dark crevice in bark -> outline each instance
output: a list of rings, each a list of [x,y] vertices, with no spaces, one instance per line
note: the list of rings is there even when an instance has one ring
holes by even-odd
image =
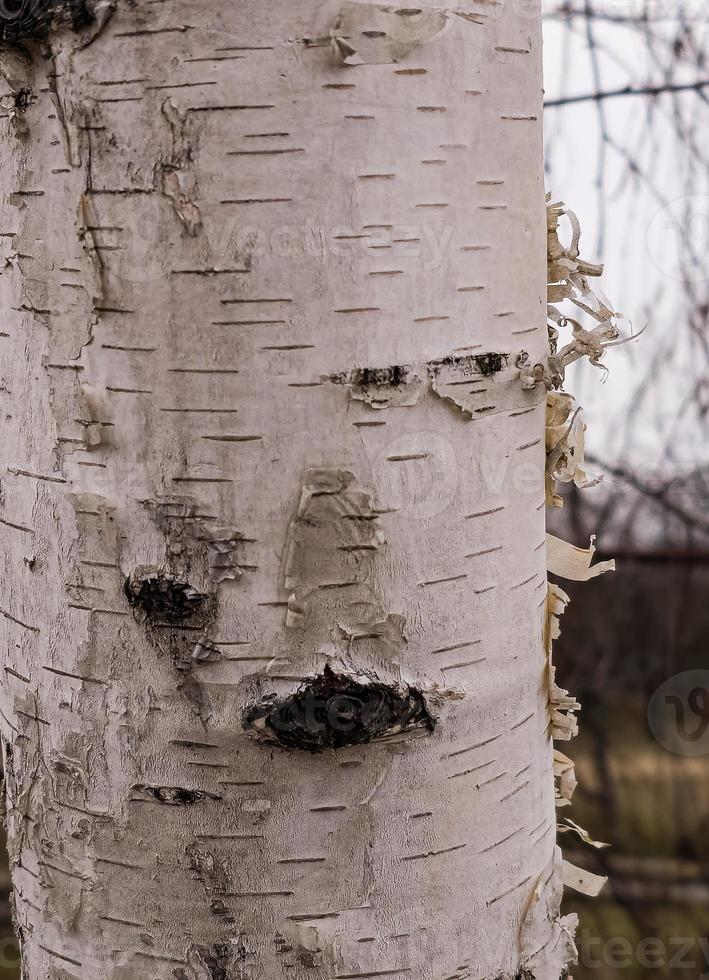
[[[361,387],[367,387],[373,385],[387,385],[395,387],[407,383],[412,367],[405,365],[395,365],[383,368],[356,368],[349,377],[349,383]]]
[[[245,710],[243,721],[245,729],[265,741],[288,748],[299,749],[315,753],[369,742],[413,729],[422,729],[431,733],[436,725],[422,693],[410,687],[399,688],[376,682],[364,683],[336,673],[328,665],[322,674],[310,681],[296,693],[285,699],[267,698]]]
[[[44,39],[56,27],[67,25],[77,32],[83,30],[94,22],[92,7],[88,0],[0,0],[0,40],[9,43]]]
[[[420,385],[420,379],[414,365],[393,365],[379,368],[372,367],[356,368],[349,372],[344,372],[328,376],[325,380],[337,385],[345,385],[355,392],[359,393],[364,400],[375,404],[388,401],[390,397],[389,393],[393,391],[406,392],[409,386]]]
[[[220,800],[221,796],[202,790],[192,790],[181,787],[161,787],[142,785],[133,786],[134,790],[142,793],[159,803],[172,806],[186,806],[205,801]]]
[[[152,623],[167,623],[174,624],[190,622],[202,617],[210,597],[200,592],[187,583],[177,581],[166,575],[159,574],[153,577],[136,581],[128,579],[125,584],[125,592],[131,606]]]

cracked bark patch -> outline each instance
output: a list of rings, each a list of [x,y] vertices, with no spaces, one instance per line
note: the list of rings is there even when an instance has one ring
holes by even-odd
[[[326,750],[367,743],[414,729],[432,732],[436,725],[421,691],[407,687],[400,688],[377,682],[363,682],[335,672],[327,665],[322,674],[310,681],[294,694],[284,699],[267,698],[245,710],[243,721],[244,728],[258,738],[269,743],[316,753]]]
[[[125,582],[124,592],[137,622],[142,626],[153,647],[164,656],[169,657],[178,674],[177,688],[190,703],[205,725],[213,713],[205,685],[191,673],[194,662],[211,662],[220,659],[220,651],[209,641],[209,630],[216,616],[217,598],[214,594],[201,592],[186,581],[161,571],[143,568],[134,571]]]
[[[243,948],[235,949],[232,945],[224,943],[217,943],[209,947],[196,947],[195,952],[209,973],[211,980],[229,980],[229,976],[233,976],[232,969],[237,962],[243,962],[245,955]]]

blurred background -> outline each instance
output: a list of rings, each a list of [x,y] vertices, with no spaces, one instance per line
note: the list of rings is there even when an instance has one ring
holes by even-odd
[[[564,509],[550,514],[551,530],[582,546],[596,532],[600,557],[617,557],[618,571],[579,585],[560,583],[572,596],[555,649],[559,682],[581,700],[580,737],[559,747],[575,760],[579,782],[572,808],[562,811],[612,848],[596,851],[563,836],[562,847],[572,862],[610,876],[601,898],[583,899],[567,892],[566,909],[580,913],[579,966],[572,971],[575,979],[709,977],[709,431],[709,4],[704,0],[545,0],[546,178],[553,200],[564,200],[581,219],[583,257],[605,263],[602,290],[644,336],[607,354],[608,382],[588,362],[570,368],[566,385],[585,410],[589,467],[605,475],[599,486],[566,494]]]
[[[559,682],[582,701],[581,735],[562,749],[575,759],[579,783],[572,808],[563,812],[612,848],[598,851],[563,837],[565,855],[575,863],[609,876],[609,884],[598,900],[567,895],[566,909],[580,913],[579,962],[574,979],[709,978],[709,442],[709,8],[705,0],[545,0],[546,178],[553,200],[564,200],[581,218],[583,258],[606,263],[602,289],[644,336],[605,355],[611,379],[583,361],[569,370],[566,386],[585,409],[589,466],[605,476],[599,487],[565,493],[565,507],[550,516],[551,529],[582,547],[595,532],[601,558],[616,556],[618,571],[583,584],[562,583],[572,597],[555,650]],[[0,980],[16,980],[18,959],[10,921],[5,858],[0,863]]]

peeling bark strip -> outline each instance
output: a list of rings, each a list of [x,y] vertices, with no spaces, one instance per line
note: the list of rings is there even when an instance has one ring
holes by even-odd
[[[44,38],[57,26],[66,23],[76,32],[90,26],[94,19],[92,8],[88,0],[0,0],[0,37],[2,41],[13,43]]]
[[[432,732],[436,726],[421,692],[408,688],[400,690],[381,683],[360,680],[336,673],[328,665],[322,674],[286,699],[269,699],[246,709],[243,721],[244,727],[262,740],[288,748],[302,749],[313,753],[380,740],[416,728]]]
[[[521,369],[528,355],[524,351],[514,355],[495,352],[477,354],[453,355],[432,360],[420,365],[401,364],[378,368],[366,367],[331,375],[322,379],[333,384],[348,386],[352,400],[363,401],[375,409],[413,407],[428,391],[459,408],[470,420],[498,410],[498,401],[503,400],[506,410],[534,405],[535,396],[530,399],[520,386]],[[493,388],[481,384],[486,378],[495,383]]]
[[[339,601],[336,594],[344,592],[350,602],[348,590],[359,587],[366,592],[367,605],[370,612],[377,614],[376,598],[369,588],[367,577],[374,555],[386,543],[379,516],[373,511],[369,494],[359,489],[351,472],[333,469],[314,469],[306,472],[296,515],[290,524],[286,546],[284,586],[289,592],[286,623],[292,629],[304,629],[308,624],[306,616],[311,613],[311,630],[316,620],[326,618],[328,627],[332,628],[335,607]]]
[[[177,216],[190,237],[196,237],[202,229],[202,222],[200,210],[193,200],[197,192],[196,184],[192,170],[192,148],[187,131],[188,118],[186,113],[181,113],[175,106],[169,98],[163,103],[162,112],[170,127],[172,138],[172,149],[167,159],[156,166],[156,184],[164,195],[171,200]]]
[[[444,369],[454,373],[463,379],[477,375],[487,377],[497,373],[510,365],[510,355],[491,352],[482,354],[459,356],[451,356],[430,361],[421,366],[407,365],[394,365],[381,368],[364,367],[355,369],[350,372],[330,376],[328,380],[336,384],[345,384],[367,396],[367,400],[384,402],[386,398],[386,389],[397,388],[419,384],[425,379],[433,380],[439,376]]]
[[[584,356],[608,374],[608,369],[601,361],[606,349],[632,339],[632,333],[621,342],[619,324],[622,319],[605,300],[600,300],[585,277],[602,275],[602,267],[587,263],[579,257],[580,226],[576,215],[561,204],[552,204],[547,195],[548,327],[552,354],[545,363],[525,367],[523,384],[527,385],[542,382],[549,388],[546,417],[546,501],[548,506],[563,506],[564,499],[556,493],[557,481],[572,482],[580,489],[599,483],[600,477],[589,477],[584,469],[584,447],[585,427],[579,407],[574,410],[574,398],[566,392],[550,390],[563,384],[565,366]],[[560,636],[560,618],[571,599],[557,584],[548,583],[544,632],[547,658],[548,709],[552,739],[569,740],[578,734],[576,714],[582,705],[556,682],[556,669],[553,663],[553,642]],[[546,544],[548,571],[554,575],[574,581],[585,581],[616,568],[613,560],[592,564],[595,549],[594,536],[588,549],[582,549],[547,533]],[[554,756],[555,801],[558,808],[570,805],[577,784],[573,761],[556,750]],[[598,896],[608,879],[562,861],[563,884],[591,897]],[[590,332],[563,313],[557,304],[565,300],[570,301],[599,322]],[[574,833],[585,843],[598,849],[609,845],[592,839],[588,832],[566,817],[557,823],[557,833]],[[567,215],[572,231],[570,246],[562,245],[558,234],[559,221],[563,214]],[[571,327],[573,340],[558,352],[559,328]]]
[[[420,46],[433,40],[444,30],[450,11],[427,7],[407,7],[345,0],[331,34],[333,49],[336,57],[344,66],[354,66],[398,63]]]

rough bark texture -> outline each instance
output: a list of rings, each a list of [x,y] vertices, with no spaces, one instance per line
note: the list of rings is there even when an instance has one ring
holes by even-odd
[[[541,153],[540,17],[536,6],[463,1],[458,8],[382,7],[340,0],[139,1],[96,10],[93,24],[55,18],[43,39],[2,53],[6,118],[2,123],[2,440],[0,630],[5,658],[0,705],[7,777],[9,842],[25,978],[208,980],[409,976],[421,980],[515,977],[558,980],[569,945],[558,911],[553,780],[542,625],[545,601],[543,389],[521,390],[516,357],[545,355],[545,224]]]

